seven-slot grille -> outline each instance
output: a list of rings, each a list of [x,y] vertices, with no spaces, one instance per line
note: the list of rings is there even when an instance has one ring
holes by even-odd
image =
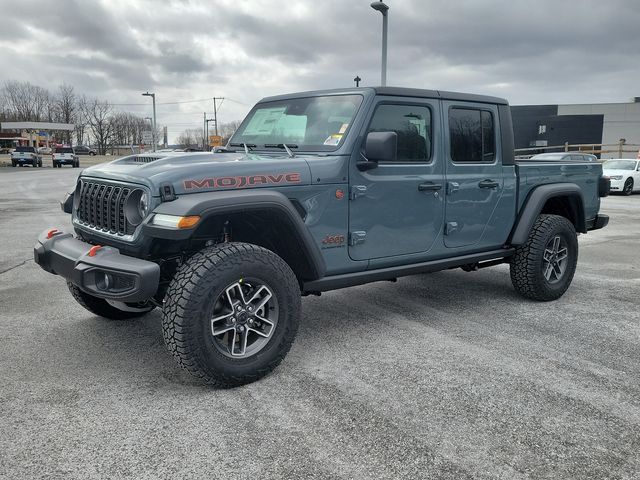
[[[135,188],[127,186],[108,184],[81,180],[79,192],[80,199],[77,207],[76,218],[81,224],[113,234],[124,235],[133,233],[134,228],[127,220],[125,213],[125,207],[128,197],[134,192]]]

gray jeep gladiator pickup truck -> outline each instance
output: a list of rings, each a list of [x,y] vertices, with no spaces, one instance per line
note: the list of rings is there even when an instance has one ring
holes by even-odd
[[[409,275],[460,267],[468,271],[507,262],[515,290],[531,300],[548,301],[560,298],[572,282],[578,257],[577,234],[605,227],[609,217],[599,214],[600,197],[608,195],[609,185],[599,162],[515,161],[509,103],[499,98],[430,90],[384,87],[309,92],[262,99],[251,111],[226,146],[212,153],[141,154],[84,169],[62,207],[72,218],[74,233],[51,229],[40,234],[34,249],[35,261],[47,271],[64,277],[74,298],[89,311],[106,318],[123,319],[141,316],[157,307],[161,307],[164,341],[181,366],[207,383],[227,388],[254,381],[275,368],[287,353],[296,334],[301,313],[301,296]]]

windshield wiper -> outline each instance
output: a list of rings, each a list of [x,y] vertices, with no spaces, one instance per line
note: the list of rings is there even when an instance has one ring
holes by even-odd
[[[280,148],[286,150],[287,153],[290,158],[292,158],[296,155],[290,150],[293,148],[298,148],[298,145],[294,144],[290,144],[288,145],[284,143],[280,143],[278,144],[265,144],[264,147],[267,148]]]
[[[245,153],[248,154],[250,150],[251,150],[257,146],[255,144],[239,143],[230,143],[229,145],[233,147],[244,147]]]

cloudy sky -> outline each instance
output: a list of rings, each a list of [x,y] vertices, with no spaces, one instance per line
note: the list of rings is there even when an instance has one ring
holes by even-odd
[[[167,125],[172,138],[186,128],[202,126],[202,111],[212,112],[211,96],[226,97],[220,110],[220,122],[241,119],[253,103],[264,96],[294,91],[351,86],[356,75],[363,79],[362,86],[379,84],[381,16],[369,7],[370,0],[176,0],[172,1],[130,0],[0,0],[1,23],[0,34],[0,82],[19,78],[53,90],[63,82],[73,85],[77,92],[119,104],[120,109],[150,116],[149,100],[139,95],[146,90],[157,92],[159,125]],[[474,92],[505,97],[513,104],[623,102],[640,95],[640,0],[390,0],[388,85]]]

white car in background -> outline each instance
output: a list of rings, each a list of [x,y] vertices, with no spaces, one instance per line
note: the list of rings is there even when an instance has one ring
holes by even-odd
[[[620,192],[626,195],[630,195],[634,192],[640,191],[640,159],[610,159],[603,162],[603,175],[608,176],[611,181],[611,192]]]

